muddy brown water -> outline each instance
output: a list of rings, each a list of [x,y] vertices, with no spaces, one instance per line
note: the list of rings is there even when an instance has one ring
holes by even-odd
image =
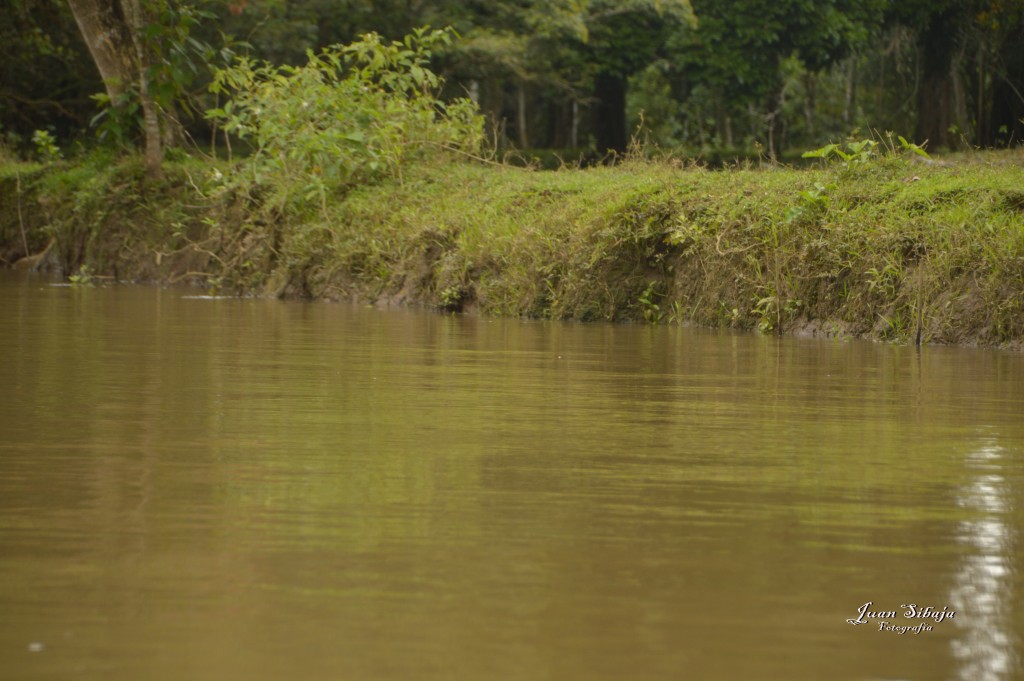
[[[761,337],[665,327],[511,321],[316,303],[201,298],[191,289],[66,287],[36,276],[0,271],[0,677],[7,679],[181,680],[738,680],[907,679],[1010,680],[1024,678],[1021,550],[1024,519],[1024,355],[997,351]]]

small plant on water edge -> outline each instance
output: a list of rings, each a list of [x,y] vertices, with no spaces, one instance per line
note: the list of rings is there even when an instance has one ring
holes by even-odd
[[[658,286],[657,282],[651,281],[646,288],[641,294],[638,300],[640,306],[645,320],[649,323],[660,323],[664,317],[664,313],[658,304],[654,302],[656,297],[664,297],[656,290]]]
[[[445,287],[438,295],[439,307],[443,310],[455,312],[460,310],[465,295],[463,289],[459,286],[453,286]]]
[[[685,313],[682,302],[683,301],[677,300],[671,303],[669,307],[669,312],[667,321],[670,323],[683,323],[685,320]]]
[[[79,269],[78,273],[72,275],[68,277],[68,281],[73,285],[78,286],[94,286],[94,281],[93,274],[89,267],[83,264]]]
[[[761,317],[757,327],[759,333],[766,334],[772,331],[775,327],[775,322],[772,317],[777,317],[778,300],[776,295],[769,295],[756,300],[752,313]]]

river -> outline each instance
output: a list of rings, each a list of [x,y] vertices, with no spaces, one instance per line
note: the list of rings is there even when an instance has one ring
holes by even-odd
[[[1009,681],[1023,678],[1024,355],[1001,351],[770,337],[672,327],[502,320],[339,304],[208,298],[191,289],[65,286],[45,277],[0,271],[0,668],[4,679],[303,681],[648,680],[914,680]]]

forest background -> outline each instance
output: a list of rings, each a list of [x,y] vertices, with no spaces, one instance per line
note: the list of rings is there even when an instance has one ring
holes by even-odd
[[[499,149],[535,150],[540,159],[595,159],[626,148],[632,135],[657,147],[712,162],[757,155],[786,159],[830,141],[894,131],[934,150],[1016,146],[1024,137],[1024,0],[374,0],[70,0],[4,0],[0,21],[0,134],[5,148],[27,155],[63,153],[91,145],[95,135],[123,146],[141,145],[148,132],[160,152],[189,140],[206,150],[216,142],[206,111],[221,103],[210,88],[212,70],[244,54],[280,65],[304,65],[309,52],[372,32],[396,40],[421,26],[453,26],[460,38],[434,53],[431,68],[443,78],[445,96],[472,98],[486,118],[489,135]],[[96,46],[101,32],[123,33],[105,67]]]

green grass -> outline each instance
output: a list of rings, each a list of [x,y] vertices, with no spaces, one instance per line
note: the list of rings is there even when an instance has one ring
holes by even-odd
[[[308,204],[265,200],[275,189],[256,185],[226,166],[188,158],[168,165],[166,181],[146,186],[138,161],[37,170],[31,174],[32,210],[46,218],[33,221],[34,243],[57,241],[53,264],[69,275],[85,264],[94,272],[131,280],[192,281],[227,292],[413,304],[507,316],[619,321],[630,320],[756,329],[764,333],[811,332],[909,342],[920,332],[925,342],[1020,346],[1024,336],[1024,156],[1020,151],[982,154],[930,164],[900,157],[798,170],[742,168],[714,171],[665,162],[630,161],[614,167],[547,172],[440,158],[403,169],[401,177]],[[3,217],[4,253],[13,254],[20,239]],[[0,180],[7,188],[10,169],[1,168]]]

